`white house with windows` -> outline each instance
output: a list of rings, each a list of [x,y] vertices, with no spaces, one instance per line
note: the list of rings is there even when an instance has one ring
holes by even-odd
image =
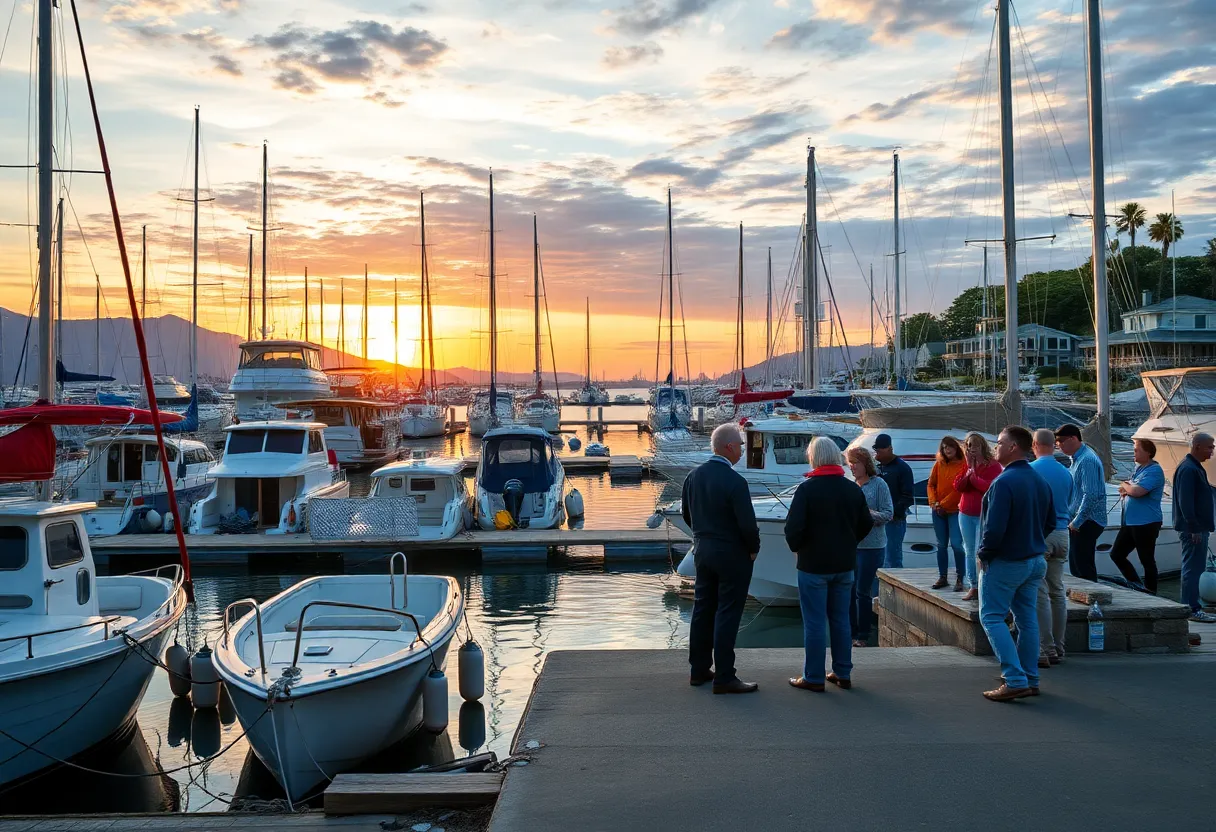
[[[1077,336],[1071,333],[1037,324],[1025,324],[1017,327],[1019,368],[1025,370],[1043,367],[1070,366],[1076,360],[1078,345]],[[995,354],[998,372],[1004,365],[1005,333],[1000,331],[947,342],[944,357],[951,370],[974,373],[990,366]]]
[[[1181,366],[1199,366],[1216,364],[1216,301],[1184,295],[1148,304],[1122,314],[1122,328],[1109,334],[1110,362],[1112,367],[1133,371]],[[1095,347],[1093,339],[1087,339],[1080,345],[1085,366],[1093,366]]]

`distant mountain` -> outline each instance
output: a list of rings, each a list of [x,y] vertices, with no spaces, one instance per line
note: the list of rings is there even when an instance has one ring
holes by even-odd
[[[829,351],[825,349],[820,351],[821,366],[829,373],[844,368],[846,354],[849,367],[856,369],[859,361],[871,355],[882,356],[886,352],[881,348],[876,348],[866,345],[850,346],[847,350],[841,347],[834,347]],[[788,379],[800,374],[801,354],[792,352],[775,356],[770,361],[763,361],[745,368],[745,374],[751,384],[763,380],[766,366],[771,363],[774,378]],[[718,377],[718,383],[724,383],[731,380],[733,372],[727,372]]]
[[[449,378],[451,382],[440,383],[457,383],[473,386],[489,384],[489,371],[471,369],[464,366],[441,371],[444,376]],[[519,385],[532,383],[532,372],[523,373],[499,371],[498,378],[502,383],[510,385]],[[584,376],[574,373],[558,372],[557,377],[558,383],[563,387],[573,387],[581,385]],[[554,376],[551,371],[543,374],[544,381],[547,386],[552,386]]]

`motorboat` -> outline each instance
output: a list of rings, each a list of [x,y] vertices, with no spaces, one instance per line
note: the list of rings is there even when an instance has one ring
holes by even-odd
[[[231,380],[229,390],[234,396],[236,418],[242,421],[272,419],[280,415],[273,406],[280,402],[328,397],[332,395],[329,378],[321,367],[321,347],[310,342],[291,340],[263,340],[240,343],[240,357],[238,367]]]
[[[672,386],[660,386],[654,392],[654,403],[651,407],[649,414],[649,423],[652,430],[657,431],[673,428],[687,428],[691,421],[692,411],[686,390]]]
[[[523,421],[530,426],[537,427],[549,433],[557,433],[560,429],[561,415],[559,405],[554,397],[542,391],[538,391],[524,398],[522,402],[522,411]]]
[[[171,375],[153,375],[153,381],[154,385],[153,390],[158,405],[181,405],[188,404],[191,399],[190,389]]]
[[[474,396],[473,400],[468,409],[468,432],[474,436],[484,436],[493,426],[490,411],[490,394],[486,391],[478,391]],[[516,421],[514,393],[499,389],[496,398],[496,414],[498,425],[511,424]]]
[[[613,404],[620,405],[642,405],[646,404],[645,400],[639,396],[631,394],[617,394],[613,399]]]
[[[362,399],[332,397],[320,399],[276,403],[275,407],[289,414],[324,424],[325,447],[336,454],[339,464],[346,466],[379,465],[398,457],[401,432],[400,406],[396,403]]]
[[[464,460],[422,456],[418,458],[392,463],[377,469],[371,474],[371,484],[368,498],[372,500],[407,500],[414,514],[416,534],[409,535],[410,539],[427,540],[449,540],[472,526],[471,499],[463,477]]]
[[[745,446],[743,455],[734,467],[747,481],[753,496],[770,496],[802,481],[808,471],[807,450],[817,436],[829,436],[843,451],[862,431],[860,427],[843,422],[808,420],[797,417],[764,419],[744,422]],[[657,452],[649,461],[650,466],[672,481],[681,482],[690,470],[708,460],[713,454],[708,448],[694,451]]]
[[[573,403],[580,405],[605,405],[610,403],[610,397],[607,391],[603,388],[588,382],[572,395]]]
[[[343,498],[348,496],[350,487],[339,467],[336,454],[326,448],[323,423],[298,420],[247,422],[229,426],[222,461],[210,471],[213,481],[210,493],[193,504],[189,513],[188,532],[196,534],[211,534],[227,531],[260,532],[275,534],[306,531],[308,501],[320,498]]]
[[[891,408],[906,408],[933,405],[943,405],[980,402],[995,402],[997,398],[995,393],[983,391],[966,391],[870,388],[859,388],[851,391],[856,410]]]
[[[411,439],[435,437],[444,435],[447,428],[446,410],[438,404],[430,402],[423,396],[413,396],[406,399],[402,405],[401,422],[401,436]]]
[[[93,507],[89,502],[56,503],[27,500],[4,500],[0,502],[0,568],[5,576],[0,601],[5,613],[0,618],[0,785],[12,783],[77,755],[117,732],[132,720],[173,628],[187,606],[180,567],[174,566],[152,572],[110,577],[97,576],[83,516]]]
[[[56,472],[56,491],[63,499],[84,500],[94,503],[95,507],[85,513],[84,524],[90,536],[163,531],[170,515],[168,495],[159,458],[159,447],[153,434],[121,434],[117,436],[97,437],[86,441],[87,459],[62,464]],[[188,507],[211,492],[210,470],[216,465],[216,459],[205,443],[188,439],[170,438],[165,441],[166,456],[174,471],[175,496],[183,514],[188,513]]]
[[[1157,447],[1156,460],[1162,465],[1168,482],[1172,481],[1174,471],[1190,451],[1191,440],[1195,433],[1202,432],[1216,435],[1216,367],[1193,367],[1143,372],[1140,377],[1148,403],[1149,417],[1133,434],[1133,439],[1151,439]],[[1211,481],[1216,482],[1216,459],[1202,463]]]
[[[584,456],[589,457],[611,457],[610,448],[605,444],[598,442],[589,442],[584,449]]]
[[[558,528],[565,520],[564,497],[564,471],[553,450],[551,436],[541,429],[525,426],[510,426],[491,429],[484,435],[475,480],[475,514],[478,525],[484,529],[493,530],[498,513],[505,510],[509,514],[513,525],[538,529]]]
[[[215,667],[228,692],[251,749],[284,788],[290,802],[300,802],[320,792],[333,777],[405,738],[419,724],[423,681],[432,668],[444,669],[450,644],[464,611],[464,597],[456,580],[450,577],[395,574],[320,576],[304,580],[262,604],[248,598],[229,605],[224,611],[223,635],[214,652]],[[247,607],[250,611],[230,626],[230,612]]]

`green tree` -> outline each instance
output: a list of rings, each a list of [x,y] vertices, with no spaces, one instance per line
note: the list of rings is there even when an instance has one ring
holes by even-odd
[[[905,317],[901,325],[901,338],[903,348],[917,348],[926,343],[945,341],[940,323],[931,313],[921,312]]]
[[[1131,253],[1131,278],[1132,296],[1139,298],[1141,290],[1139,285],[1135,254],[1135,240],[1137,230],[1145,225],[1147,217],[1145,209],[1138,202],[1130,202],[1123,205],[1119,210],[1115,221],[1117,233],[1125,233],[1129,234]]]
[[[1159,297],[1165,297],[1165,265],[1169,255],[1169,247],[1181,239],[1184,234],[1184,230],[1180,221],[1171,213],[1158,213],[1154,222],[1149,228],[1149,240],[1160,244],[1162,248],[1162,257],[1159,268],[1158,293]]]
[[[1206,250],[1204,256],[1211,274],[1211,285],[1212,297],[1216,300],[1216,238],[1212,238],[1206,241]]]

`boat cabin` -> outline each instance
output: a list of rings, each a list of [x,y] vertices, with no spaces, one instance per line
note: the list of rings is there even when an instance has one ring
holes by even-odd
[[[738,467],[753,471],[766,470],[777,470],[791,465],[801,472],[808,470],[807,451],[812,441],[819,436],[829,436],[842,452],[849,443],[834,431],[825,429],[824,423],[816,421],[806,421],[774,418],[744,423],[745,441],[745,454]]]
[[[463,460],[451,459],[423,458],[392,463],[375,470],[371,476],[370,498],[394,498],[411,499],[416,503],[418,525],[421,529],[443,526],[453,511],[449,508],[455,501],[457,510],[463,515],[469,503],[469,495],[463,474]]]
[[[273,417],[273,405],[278,402],[307,398],[317,398],[331,395],[329,380],[321,368],[321,350],[319,346],[306,341],[286,340],[247,341],[240,345],[240,360],[229,387],[235,401],[237,419],[253,419]]]
[[[278,403],[276,407],[287,411],[289,420],[296,411],[315,422],[323,424],[327,448],[335,452],[340,464],[353,465],[381,463],[396,455],[400,436],[400,406],[395,403],[353,398],[328,398],[324,399],[284,402]]]
[[[511,510],[505,499],[508,483],[518,481],[522,491],[522,501],[515,519],[520,525],[530,525],[534,528],[553,528],[565,519],[561,502],[565,474],[552,448],[552,437],[541,428],[510,426],[490,430],[483,437],[480,460],[476,474],[478,519],[484,528],[494,528],[494,513],[504,508]]]
[[[94,566],[83,521],[84,512],[95,507],[88,502],[56,503],[15,499],[0,501],[0,617],[12,614],[70,616],[95,616],[99,614]],[[55,636],[45,636],[39,639],[40,646]]]
[[[80,496],[97,501],[102,506],[123,503],[136,492],[150,487],[163,488],[162,468],[159,459],[159,448],[154,435],[142,434],[95,438],[86,442],[88,470],[75,489]],[[166,439],[165,446],[171,472],[177,480],[205,475],[216,462],[214,454],[204,443],[185,439]]]

